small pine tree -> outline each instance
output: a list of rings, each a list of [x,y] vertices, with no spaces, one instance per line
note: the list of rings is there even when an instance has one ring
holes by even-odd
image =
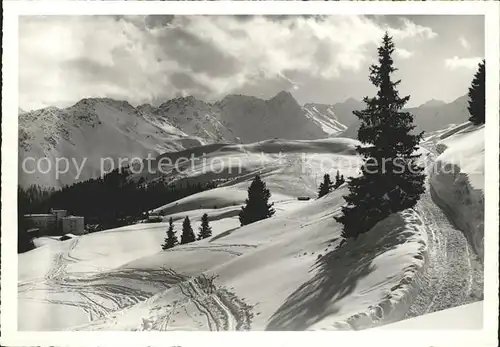
[[[173,247],[177,245],[178,244],[178,240],[175,234],[172,216],[169,220],[169,227],[166,234],[165,242],[162,246],[162,249],[165,250]]]
[[[469,120],[475,125],[484,124],[485,122],[485,60],[478,64],[478,70],[474,76],[468,93],[469,99],[468,104],[468,109],[470,116]]]
[[[333,186],[333,182],[331,181],[330,176],[329,174],[325,174],[324,177],[323,182],[320,184],[318,192],[318,198],[320,198],[324,196],[330,192]]]
[[[209,221],[208,216],[206,213],[202,215],[201,221],[201,225],[199,229],[198,240],[199,240],[212,236],[212,231],[210,226],[209,225]]]
[[[246,205],[242,207],[239,216],[240,223],[242,226],[264,219],[268,218],[274,215],[275,211],[273,208],[273,203],[269,204],[268,202],[271,195],[270,191],[266,188],[266,184],[261,179],[259,175],[257,175],[252,182],[248,190],[248,197],[246,200]]]
[[[341,175],[338,169],[336,175],[335,180],[334,189],[336,189],[342,185],[344,182],[345,184],[345,179],[343,175]]]
[[[410,113],[401,111],[410,97],[400,97],[396,88],[400,81],[391,81],[391,74],[397,70],[393,65],[392,54],[395,48],[391,37],[386,33],[383,38],[383,44],[378,48],[379,64],[370,66],[370,80],[378,89],[377,95],[372,98],[365,97],[366,109],[353,112],[362,121],[358,133],[358,138],[364,145],[357,147],[357,152],[364,157],[365,161],[361,168],[362,175],[349,180],[349,195],[344,197],[348,205],[342,207],[342,215],[334,218],[343,225],[342,237],[347,238],[356,238],[361,233],[367,232],[379,221],[391,214],[414,206],[425,189],[423,168],[416,164],[416,160],[420,155],[415,153],[422,138],[423,133],[415,135],[410,132],[415,128],[413,117]]]
[[[196,238],[190,223],[189,217],[186,216],[183,222],[181,240],[181,244],[186,244],[191,242],[195,242]]]

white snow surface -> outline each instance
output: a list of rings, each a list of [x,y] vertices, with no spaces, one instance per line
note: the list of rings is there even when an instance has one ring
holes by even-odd
[[[485,142],[484,126],[473,126],[469,122],[457,127],[457,132],[452,132],[437,143],[436,148],[441,154],[437,157],[434,168],[431,173],[429,182],[432,188],[436,202],[446,213],[451,220],[462,230],[477,254],[484,260],[484,178],[485,160],[484,156]]]
[[[378,327],[375,329],[392,330],[478,330],[483,328],[483,301],[479,301],[477,302],[468,304],[416,317]]]
[[[166,212],[165,221],[172,215],[179,238],[182,219],[189,215],[196,233],[203,213],[208,213],[213,232],[213,237],[163,251],[161,247],[168,223],[144,223],[95,233],[56,243],[51,242],[19,256],[19,311],[18,322],[20,330],[308,330],[362,329],[402,319],[411,303],[416,283],[427,258],[427,229],[419,213],[411,209],[390,216],[376,225],[371,232],[340,246],[341,226],[332,217],[339,213],[347,190],[345,186],[320,199],[300,201],[296,198],[305,194],[315,198],[318,182],[325,170],[324,161],[346,176],[357,175],[356,159],[352,150],[357,141],[345,139],[329,139],[318,141],[293,141],[277,140],[226,148],[221,152],[228,156],[246,157],[245,165],[250,168],[247,173],[219,188],[194,195],[156,209]],[[237,213],[246,196],[246,189],[255,173],[263,171],[263,165],[255,159],[255,153],[262,153],[267,157],[263,177],[271,191],[276,211],[275,216],[240,228]],[[300,153],[307,150],[310,155],[304,158]],[[208,173],[198,173],[197,177],[203,179]],[[350,167],[345,165],[343,159],[349,158]],[[286,155],[277,157],[280,151]]]

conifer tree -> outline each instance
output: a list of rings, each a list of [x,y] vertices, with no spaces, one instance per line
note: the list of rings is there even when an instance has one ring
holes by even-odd
[[[181,244],[185,244],[196,241],[195,235],[191,226],[191,224],[188,216],[186,216],[183,222],[181,240]]]
[[[165,242],[162,246],[163,250],[171,248],[177,245],[178,244],[178,240],[175,234],[172,216],[169,220],[169,227],[166,234]]]
[[[323,180],[324,181],[320,184],[318,194],[318,198],[320,198],[324,196],[330,192],[333,186],[333,182],[331,181],[330,176],[329,174],[325,174]]]
[[[335,180],[334,189],[336,189],[342,185],[344,182],[345,184],[345,179],[343,175],[341,175],[338,169],[336,175]]]
[[[242,226],[264,219],[268,218],[274,215],[275,211],[272,203],[270,205],[268,202],[271,195],[270,191],[266,188],[266,184],[261,180],[260,175],[256,175],[256,176],[248,189],[248,197],[246,200],[246,205],[242,207],[239,216],[240,223]]]
[[[210,226],[209,225],[209,221],[207,213],[203,214],[203,215],[201,219],[201,225],[199,229],[198,240],[199,240],[212,236],[212,231]]]
[[[485,60],[478,64],[478,69],[472,81],[471,86],[468,93],[469,99],[468,104],[468,109],[470,116],[469,120],[475,125],[484,124],[485,122]]]
[[[378,222],[392,213],[414,206],[424,191],[424,178],[423,167],[417,165],[416,160],[420,155],[414,153],[424,133],[412,134],[414,128],[413,117],[410,113],[401,111],[410,97],[400,97],[396,88],[400,81],[392,81],[391,74],[397,70],[393,65],[393,60],[391,56],[394,51],[394,45],[391,37],[386,33],[383,38],[382,44],[378,49],[378,65],[371,65],[369,79],[378,89],[377,95],[373,98],[365,97],[364,101],[366,105],[366,109],[353,112],[362,121],[357,135],[362,145],[357,147],[357,151],[364,159],[360,176],[349,180],[349,195],[344,197],[347,204],[342,207],[342,215],[334,218],[343,225],[342,237],[347,238],[356,237],[361,233],[367,232]]]

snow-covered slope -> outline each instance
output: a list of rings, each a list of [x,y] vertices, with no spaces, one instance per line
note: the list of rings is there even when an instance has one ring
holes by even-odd
[[[324,132],[331,136],[332,135],[336,135],[347,129],[347,126],[343,124],[338,120],[334,111],[334,107],[330,105],[318,104],[313,104],[309,103],[304,105],[303,108],[307,117],[313,120],[316,124],[320,125]]]
[[[109,99],[84,99],[67,109],[60,109],[53,107],[19,114],[19,184],[26,186],[34,183],[58,187],[76,182],[77,170],[73,162],[79,165],[84,164],[79,180],[83,180],[100,175],[101,158],[111,158],[117,167],[118,158],[127,158],[131,160],[135,157],[144,158],[149,153],[154,156],[164,152],[197,146],[203,143],[199,138],[188,136],[165,124],[153,123],[128,103]],[[21,164],[25,158],[44,159],[49,162],[53,169],[43,174],[47,167],[47,162],[42,162],[41,169],[32,174],[24,171]],[[70,163],[68,172],[56,178],[55,164],[58,158],[67,158]],[[27,171],[35,170],[34,162],[31,160],[26,162]]]
[[[178,129],[181,129],[183,133],[202,138],[209,142],[239,142],[238,138],[227,125],[222,123],[217,109],[214,109],[212,105],[196,99],[192,96],[175,98],[164,103],[157,107],[154,107],[148,104],[138,106],[138,109],[145,115],[147,119],[153,122],[163,122],[171,125]]]
[[[63,109],[52,107],[29,112],[19,111],[19,160],[21,164],[25,158],[43,159],[53,167],[59,157],[76,161],[79,167],[85,159],[82,174],[77,178],[77,167],[71,162],[67,173],[57,178],[54,169],[43,175],[46,166],[32,174],[23,171],[20,164],[19,172],[21,185],[27,186],[34,183],[57,187],[98,176],[101,158],[111,158],[117,163],[118,158],[145,158],[150,154],[155,157],[162,153],[176,151],[213,143],[247,143],[275,138],[301,140],[326,138],[329,134],[336,133],[346,128],[331,115],[327,105],[324,112],[301,107],[290,93],[282,92],[268,100],[239,95],[230,95],[215,104],[206,103],[191,97],[181,97],[170,100],[157,107],[147,104],[134,107],[127,102],[108,99],[84,99],[73,106]],[[33,171],[33,161],[27,166],[27,171]]]
[[[353,154],[358,141],[332,138],[318,141],[268,141],[260,143],[222,147],[220,153],[228,162],[241,160],[248,172],[216,189],[200,193],[158,208],[166,213],[165,219],[173,217],[178,235],[183,217],[189,215],[196,231],[203,213],[208,213],[213,231],[213,237],[164,251],[159,250],[167,228],[167,223],[141,224],[82,236],[76,239],[46,245],[19,255],[19,329],[46,330],[74,329],[95,330],[285,330],[359,329],[400,319],[404,316],[416,278],[426,259],[426,228],[417,212],[409,210],[393,215],[377,224],[371,232],[361,236],[355,241],[340,246],[340,225],[332,218],[339,211],[348,188],[342,187],[320,199],[300,201],[296,197],[306,194],[314,197],[320,178],[326,170],[338,170],[346,176],[356,175],[360,161]],[[259,171],[272,193],[276,216],[240,228],[237,215],[250,181]],[[201,164],[189,173],[203,179],[213,168],[202,170],[207,164]],[[263,151],[263,165],[259,157]]]
[[[425,315],[408,319],[378,327],[375,329],[382,330],[452,330],[462,330],[483,329],[483,301],[479,301],[477,302],[452,308],[437,312],[430,313]]]
[[[275,179],[297,183],[293,188],[304,187],[300,194],[311,195],[316,195],[316,187],[311,191],[308,187],[318,185],[324,172],[332,170],[330,174],[336,174],[335,167],[349,164],[355,154],[356,140],[337,138],[333,139],[309,140],[285,140],[275,139],[249,144],[213,144],[194,148],[178,152],[165,153],[157,157],[151,164],[155,174],[145,172],[137,175],[149,180],[160,178],[168,182],[179,180],[188,180],[194,183],[205,182],[211,180],[232,180],[227,184],[244,181],[256,173],[269,174]],[[283,166],[292,159],[297,163],[306,162],[300,167]],[[328,155],[335,152],[333,157]],[[355,159],[353,165],[358,164]],[[306,179],[308,183],[301,182]],[[314,169],[309,168],[314,165]]]
[[[434,169],[430,177],[430,184],[433,190],[435,201],[447,214],[452,221],[464,232],[472,247],[479,256],[484,260],[484,172],[485,130],[484,126],[474,126],[469,123],[459,126],[456,131],[450,131],[435,145],[440,154],[437,158]]]

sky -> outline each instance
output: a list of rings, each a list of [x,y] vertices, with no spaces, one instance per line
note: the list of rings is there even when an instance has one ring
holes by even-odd
[[[30,110],[50,106],[67,107],[86,97],[107,97],[127,101],[134,105],[145,103],[158,104],[174,97],[191,95],[206,101],[217,101],[229,94],[243,94],[268,99],[283,90],[291,92],[300,104],[311,102],[333,104],[352,97],[357,99],[374,95],[375,90],[368,80],[369,66],[376,62],[377,48],[385,31],[393,37],[395,44],[394,61],[397,68],[394,79],[401,79],[400,95],[411,95],[408,106],[417,106],[432,99],[450,102],[466,93],[480,60],[484,57],[484,16],[444,16],[440,15],[408,16],[190,16],[153,15],[149,16],[27,16],[19,18],[19,108]]]

